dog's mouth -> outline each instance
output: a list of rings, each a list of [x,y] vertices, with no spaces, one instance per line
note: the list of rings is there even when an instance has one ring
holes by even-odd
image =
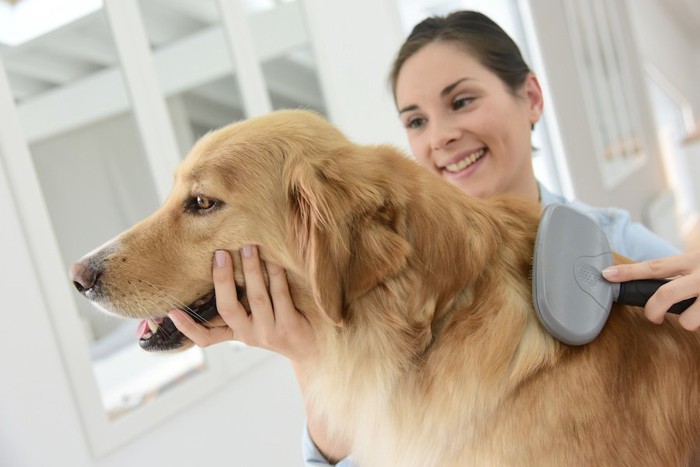
[[[153,352],[175,350],[186,345],[189,341],[185,335],[177,329],[171,319],[166,316],[161,318],[150,318],[140,321],[137,332],[139,339],[139,344],[142,349]],[[181,310],[186,313],[198,323],[206,326],[210,320],[217,316],[216,299],[214,292],[211,292]]]
[[[156,352],[177,350],[191,342],[175,325],[168,316],[157,318],[149,318],[141,321],[137,329],[140,348],[150,352]],[[211,328],[211,320],[219,315],[216,305],[216,297],[213,290],[188,306],[180,308],[198,323]],[[237,299],[242,302],[248,313],[245,286],[235,284]]]

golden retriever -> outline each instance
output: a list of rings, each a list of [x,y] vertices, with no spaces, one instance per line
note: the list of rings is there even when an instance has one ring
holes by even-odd
[[[529,273],[540,209],[514,200],[483,201],[470,198],[391,147],[355,145],[323,118],[308,111],[281,111],[228,126],[204,136],[178,168],[172,193],[159,211],[75,264],[71,274],[80,292],[104,308],[123,317],[161,319],[176,305],[207,321],[216,315],[211,274],[213,252],[219,248],[235,252],[245,244],[259,244],[263,257],[286,268],[294,302],[316,331],[322,355],[306,396],[326,418],[332,433],[351,443],[354,460],[362,467],[534,466],[688,466],[700,439],[700,337],[682,329],[671,315],[658,327],[645,319],[638,308],[615,307],[601,335],[592,344],[574,348],[558,342],[542,328],[533,309]],[[145,349],[158,350],[183,347],[188,342],[165,317],[156,332],[145,332],[140,342]],[[244,300],[244,279],[239,271],[235,277]]]

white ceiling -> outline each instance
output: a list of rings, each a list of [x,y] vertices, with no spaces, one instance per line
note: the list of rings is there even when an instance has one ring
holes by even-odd
[[[17,46],[0,45],[0,56],[4,63],[12,89],[25,122],[36,122],[33,128],[26,128],[30,141],[39,139],[107,117],[106,112],[126,111],[131,107],[128,102],[116,102],[126,95],[122,92],[115,92],[115,87],[122,87],[117,55],[104,12],[100,9],[50,32]],[[228,123],[232,117],[242,117],[242,104],[238,94],[235,75],[218,19],[218,12],[214,0],[139,0],[139,5],[163,91],[168,97],[181,95],[193,124],[207,127]],[[262,62],[267,85],[274,107],[305,106],[323,110],[323,103],[307,33],[298,3],[293,1],[272,1],[248,0],[247,9],[256,50]],[[94,99],[100,92],[114,95],[114,102],[105,105],[104,95]],[[51,114],[50,122],[42,126],[40,117]],[[100,105],[90,106],[90,101],[100,100]],[[82,95],[86,102],[76,104]]]
[[[98,10],[18,46],[0,45],[0,52],[30,140],[35,141],[127,110],[131,107],[126,94],[115,89],[121,85],[117,55],[103,10]],[[154,54],[154,59],[163,91],[167,97],[181,96],[193,124],[208,127],[227,123],[230,119],[242,117],[242,105],[224,37],[221,33],[218,11],[214,0],[138,0],[144,23]],[[277,0],[245,0],[257,52],[261,58],[271,99],[275,107],[305,106],[325,110],[308,37],[298,2]],[[663,4],[686,35],[700,42],[700,0],[664,0]],[[106,103],[104,94],[112,97]],[[24,0],[27,4],[39,0]],[[13,8],[4,3],[1,8]]]

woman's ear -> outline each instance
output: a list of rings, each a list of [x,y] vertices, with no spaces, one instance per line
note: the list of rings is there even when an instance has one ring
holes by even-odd
[[[526,78],[524,85],[525,94],[529,105],[529,114],[531,126],[534,126],[538,122],[542,115],[543,109],[543,94],[538,79],[534,73],[530,72]]]

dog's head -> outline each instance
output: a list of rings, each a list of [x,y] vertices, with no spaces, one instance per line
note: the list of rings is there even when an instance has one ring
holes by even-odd
[[[381,147],[360,147],[349,142],[338,130],[316,114],[304,111],[281,111],[226,127],[203,136],[176,170],[173,191],[157,212],[80,260],[71,268],[71,278],[79,292],[107,311],[128,318],[146,319],[160,324],[156,332],[144,332],[139,343],[147,350],[177,349],[191,344],[166,317],[169,310],[178,307],[205,324],[217,318],[211,271],[213,254],[218,249],[229,250],[237,263],[237,252],[244,244],[259,244],[264,258],[283,266],[287,271],[296,305],[303,313],[333,325],[343,325],[345,304],[360,296],[403,267],[411,247],[399,233],[405,221],[404,210],[396,208],[410,197],[410,192],[394,189],[390,196],[380,187],[389,183],[395,176],[388,164],[378,164],[378,153],[395,150]],[[244,281],[239,263],[235,274],[240,299],[245,300]]]

